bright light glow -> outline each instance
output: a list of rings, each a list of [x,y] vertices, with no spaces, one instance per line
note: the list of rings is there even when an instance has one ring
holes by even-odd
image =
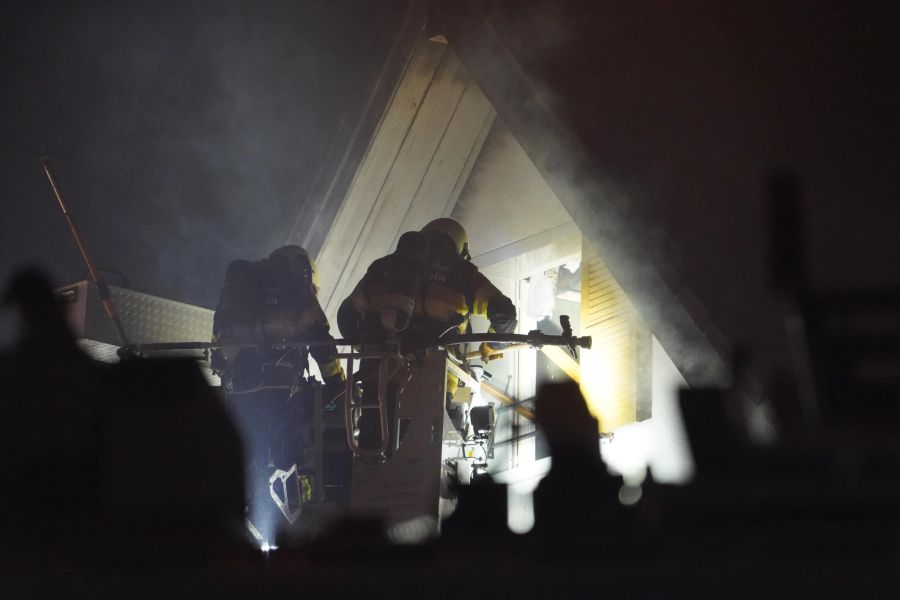
[[[525,316],[531,319],[540,320],[553,314],[556,292],[555,281],[551,281],[547,276],[541,274],[532,277],[529,289],[529,294],[524,308]]]
[[[592,349],[582,349],[580,354],[581,374],[581,389],[592,413],[599,421],[600,431],[609,432],[636,420],[637,368],[637,333],[640,326],[635,309],[605,264],[583,238],[581,320],[582,335],[592,336]]]
[[[507,525],[510,531],[517,534],[523,534],[527,533],[533,529],[535,521],[533,502],[533,493],[530,491],[524,492],[515,485],[510,485],[507,489]]]
[[[408,545],[421,544],[438,534],[438,526],[436,521],[431,517],[423,516],[406,521],[390,526],[387,531],[388,538],[392,543]]]
[[[632,506],[638,503],[642,496],[642,489],[640,485],[636,486],[631,486],[627,484],[623,484],[619,489],[618,496],[619,501],[623,506]]]
[[[648,454],[648,463],[654,480],[661,483],[678,484],[686,483],[694,475],[694,463],[678,403],[678,390],[688,385],[666,352],[654,336],[652,344],[652,384],[651,433],[652,447]]]
[[[640,423],[633,423],[617,429],[613,438],[605,443],[600,442],[600,451],[604,462],[611,473],[622,477],[628,485],[639,485],[644,481],[653,450],[652,426],[648,420]]]
[[[687,384],[659,343],[654,337],[652,349],[652,418],[638,423],[634,423],[615,429],[615,436],[610,440],[601,440],[600,447],[601,455],[610,472],[622,476],[626,483],[631,486],[640,485],[648,468],[656,482],[671,484],[684,484],[693,476],[694,466],[678,404],[678,390]]]
[[[623,402],[628,403],[629,398],[621,398],[618,388],[621,382],[616,381],[615,374],[626,370],[622,364],[627,355],[609,348],[605,348],[603,344],[595,341],[593,349],[583,349],[580,354],[581,376],[580,386],[592,414],[598,419],[602,431],[609,431],[626,423],[623,419],[623,413],[629,412],[627,406],[622,406]]]
[[[265,553],[267,553],[273,550],[277,550],[278,547],[274,545],[271,545],[267,542],[263,542],[260,547],[261,551]]]
[[[548,473],[552,463],[550,457],[522,465],[516,468],[493,475],[494,481],[501,484],[507,484],[507,525],[511,532],[524,535],[534,527],[535,519],[533,505],[533,492],[543,477]]]

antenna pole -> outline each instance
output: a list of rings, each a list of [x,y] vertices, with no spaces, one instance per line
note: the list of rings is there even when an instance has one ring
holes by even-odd
[[[97,269],[86,246],[75,221],[63,198],[49,162],[46,158],[41,158],[41,164],[57,202],[66,220],[78,248],[87,267],[91,279],[95,285],[104,311],[113,324],[121,346],[130,346],[126,333],[113,305],[109,289],[99,276]]]

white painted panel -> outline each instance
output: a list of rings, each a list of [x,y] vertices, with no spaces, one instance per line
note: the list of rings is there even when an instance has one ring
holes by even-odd
[[[451,216],[462,222],[469,234],[472,255],[483,254],[572,221],[549,186],[504,124],[496,120]]]
[[[396,241],[403,232],[418,229],[428,221],[447,213],[469,172],[495,116],[490,102],[471,81],[467,72],[455,55],[442,44],[425,40],[419,45],[387,111],[325,243],[319,260],[323,281],[321,300],[328,317],[333,320],[340,304],[351,291],[373,261],[393,251]]]
[[[352,274],[353,259],[359,255],[359,244],[369,218],[375,208],[379,193],[407,136],[440,61],[447,47],[443,44],[423,40],[419,43],[382,119],[350,188],[336,216],[317,259],[322,281],[320,302],[331,317],[333,311],[328,310],[334,303],[335,292],[344,290]]]

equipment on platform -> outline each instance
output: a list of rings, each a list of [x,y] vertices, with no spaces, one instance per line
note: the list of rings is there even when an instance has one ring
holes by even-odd
[[[301,401],[306,408],[306,424],[311,422],[310,445],[294,459],[289,453],[274,459],[272,447],[281,447],[280,436],[302,431],[297,423],[270,423],[266,440],[252,462],[265,472],[265,478],[250,476],[258,497],[263,495],[282,526],[263,525],[257,516],[252,524],[261,544],[276,542],[274,531],[289,526],[297,531],[315,532],[315,520],[338,504],[357,517],[375,517],[394,524],[424,517],[437,528],[442,518],[452,511],[455,500],[452,491],[457,484],[467,484],[486,472],[487,461],[492,449],[496,410],[487,399],[463,412],[461,420],[451,417],[446,391],[448,371],[457,377],[468,396],[480,396],[483,380],[490,376],[447,350],[451,347],[484,342],[508,344],[506,351],[551,345],[574,349],[591,347],[591,337],[574,337],[565,318],[562,335],[547,335],[535,330],[527,334],[487,334],[447,335],[431,340],[402,335],[383,340],[284,340],[265,343],[266,349],[286,349],[327,344],[350,348],[337,356],[346,360],[347,381],[343,396],[326,404],[318,382],[308,381],[298,389],[283,391],[289,403]],[[138,343],[126,349],[133,356],[158,355],[174,351],[204,351],[224,346],[208,342]],[[340,461],[331,460],[342,453],[353,460],[349,480],[342,480]],[[227,403],[251,411],[248,395],[227,394]],[[260,347],[259,343],[228,343],[235,347]],[[354,363],[365,360],[368,368],[354,372]],[[359,393],[360,386],[375,386],[375,393]],[[498,393],[488,388],[492,401]]]
[[[118,308],[120,322],[131,334],[130,339],[138,345],[165,342],[184,342],[200,339],[207,339],[211,336],[213,320],[212,310],[111,285],[106,285],[110,298]],[[54,291],[64,305],[68,322],[79,343],[90,356],[104,362],[117,362],[121,348],[114,326],[105,315],[98,288],[88,281],[84,280],[58,288]],[[206,366],[206,351],[201,348],[187,348],[177,352],[167,352],[166,356],[184,356],[196,358],[201,361],[208,377],[213,375]]]
[[[591,337],[575,337],[564,321],[562,335],[547,335],[535,330],[527,334],[448,334],[434,340],[400,335],[385,340],[323,340],[297,339],[227,344],[197,341],[211,338],[213,311],[108,285],[109,295],[119,309],[120,322],[131,334],[132,344],[120,348],[114,325],[106,318],[97,288],[84,281],[57,289],[81,345],[96,358],[112,362],[121,357],[189,356],[199,361],[213,385],[218,383],[207,367],[210,351],[222,347],[286,350],[326,344],[349,348],[338,356],[346,361],[347,385],[339,398],[324,398],[324,386],[313,378],[300,377],[255,389],[222,389],[226,407],[243,428],[249,505],[247,525],[261,546],[275,544],[281,535],[304,537],[317,532],[329,519],[344,514],[381,518],[390,524],[423,517],[437,529],[441,519],[454,509],[456,484],[468,484],[485,473],[492,450],[496,411],[490,402],[512,403],[509,397],[482,383],[491,377],[478,365],[472,365],[447,349],[484,342],[506,344],[505,352],[551,345],[569,348],[590,348]],[[445,387],[449,371],[462,383],[458,392],[468,399],[450,411]],[[378,367],[372,373],[354,373],[354,363],[364,360]],[[376,386],[376,393],[360,394],[360,386]],[[470,405],[483,389],[486,393],[479,405]],[[367,435],[377,443],[368,446],[359,444]],[[528,410],[515,405],[515,411],[528,417]],[[365,422],[373,424],[375,431],[365,432]]]
[[[493,406],[481,406],[472,408],[470,412],[470,418],[474,434],[476,438],[481,437],[487,437],[492,432],[496,422],[496,414]]]

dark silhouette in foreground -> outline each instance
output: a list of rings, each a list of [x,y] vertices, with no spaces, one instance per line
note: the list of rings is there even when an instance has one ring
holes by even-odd
[[[13,560],[48,559],[76,565],[83,562],[206,561],[228,548],[239,548],[244,508],[241,451],[236,431],[194,362],[183,360],[125,360],[117,365],[93,362],[79,348],[68,329],[63,311],[48,281],[38,272],[26,269],[13,278],[3,299],[6,306],[19,312],[22,334],[14,349],[0,356],[2,432],[0,436],[0,474],[5,492],[0,497],[0,517],[6,535],[5,554]]]
[[[326,593],[335,597],[461,597],[474,590],[484,594],[558,598],[562,590],[577,597],[593,595],[601,578],[605,590],[660,596],[688,585],[698,597],[755,596],[746,582],[765,587],[768,596],[840,596],[844,585],[862,593],[883,590],[897,582],[900,451],[892,412],[877,404],[864,411],[823,408],[821,421],[812,425],[803,417],[795,381],[787,375],[771,386],[775,419],[785,415],[782,437],[762,445],[754,439],[745,408],[749,400],[739,375],[731,388],[684,390],[680,402],[698,473],[688,486],[666,486],[648,480],[631,488],[607,471],[600,458],[596,424],[575,384],[544,385],[535,401],[536,418],[550,449],[553,466],[534,493],[535,526],[531,534],[517,536],[506,529],[505,487],[484,478],[460,492],[456,512],[444,525],[444,536],[408,546],[409,532],[386,530],[378,522],[340,522],[309,545],[264,554],[246,544],[241,454],[235,429],[195,365],[185,361],[129,359],[115,365],[97,363],[83,354],[69,332],[49,284],[36,272],[26,271],[12,280],[3,301],[21,315],[21,339],[0,357],[0,374],[3,378],[0,467],[5,493],[0,496],[0,517],[4,531],[1,593],[8,597],[32,596],[78,585],[93,597],[235,595]]]
[[[536,422],[543,432],[549,446],[552,462],[551,470],[540,482],[534,493],[535,528],[534,534],[542,545],[549,545],[557,550],[583,550],[585,546],[591,546],[608,534],[610,528],[616,529],[628,515],[616,497],[621,485],[621,479],[608,474],[600,456],[598,437],[598,421],[589,411],[576,383],[544,384],[535,402]]]

